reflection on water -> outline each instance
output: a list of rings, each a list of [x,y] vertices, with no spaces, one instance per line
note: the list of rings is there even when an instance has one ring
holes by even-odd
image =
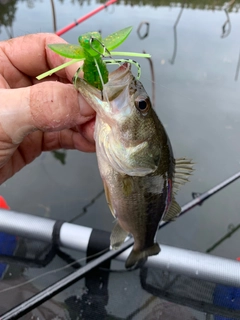
[[[238,12],[239,8],[239,1],[233,0],[227,3],[223,0],[213,1],[208,1],[207,5],[206,2],[201,0],[193,1],[184,1],[183,3],[168,1],[170,0],[140,0],[124,0],[124,5],[137,6],[148,6],[159,7],[163,6],[174,7],[181,7],[181,10],[174,25],[174,37],[176,37],[176,28],[183,10],[185,8],[197,9],[206,10],[224,10],[226,15],[226,20],[222,27],[222,37],[228,36],[231,31],[231,24],[229,16],[229,12]],[[0,0],[0,26],[4,27],[7,34],[10,39],[14,36],[12,27],[17,9],[17,4],[18,0]],[[55,7],[54,0],[51,0],[51,6],[53,22],[53,30],[55,33],[57,29]],[[71,2],[73,6],[76,2],[79,6],[83,6],[86,4],[91,4],[90,0],[74,0]],[[34,8],[37,0],[23,0],[20,2],[25,2],[28,8]],[[142,39],[146,37],[149,30],[149,25],[146,21],[147,30],[146,35]],[[98,0],[95,2],[103,4],[106,2],[103,0]],[[175,55],[175,47],[174,51],[171,61],[174,61]],[[64,4],[64,0],[59,0],[60,4]],[[116,5],[120,5],[120,3],[116,2]],[[175,40],[175,45],[176,47],[176,38]]]
[[[182,5],[186,8],[196,9],[207,10],[220,10],[226,5],[226,1],[222,0],[212,1],[204,1],[198,0],[194,1],[183,1],[179,2],[166,0],[140,0],[142,1],[136,0],[125,0],[123,1],[124,5],[137,6],[150,6],[155,7],[166,6],[173,7],[177,6],[177,7]],[[230,11],[235,11],[236,13],[239,9],[239,1],[234,0],[230,0],[229,5],[228,4]],[[104,3],[104,1],[102,0],[101,1],[97,1],[97,2]]]
[[[184,7],[182,6],[178,15],[175,23],[173,27],[174,35],[174,44],[173,55],[171,59],[170,58],[170,63],[173,64],[174,64],[175,59],[177,52],[177,26],[181,17]]]
[[[139,25],[137,29],[137,31],[138,35],[141,40],[145,39],[149,34],[150,27],[150,23],[146,21],[142,21]],[[142,30],[145,29],[144,31]]]
[[[11,1],[5,0],[1,0],[0,5],[0,31],[1,33],[1,28],[4,28],[8,36],[8,38],[12,38],[13,36],[13,29],[12,27],[16,12],[17,8],[16,0],[9,0]]]
[[[67,152],[66,150],[62,150],[60,151],[51,151],[51,152],[55,158],[56,159],[59,161],[60,161],[61,164],[65,165],[66,163],[66,158]]]

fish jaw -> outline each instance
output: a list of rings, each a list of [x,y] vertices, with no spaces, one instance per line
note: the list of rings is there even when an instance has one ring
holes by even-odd
[[[129,72],[130,68],[130,64],[124,64],[114,71],[109,74],[109,80],[103,87],[103,91],[100,90],[87,83],[84,79],[78,78],[75,85],[77,89],[82,95],[84,98],[92,107],[97,113],[99,117],[111,118],[114,116],[114,112],[116,108],[122,108],[123,103],[128,104],[128,101],[124,102],[124,97],[128,97],[127,91],[133,77],[131,73]]]

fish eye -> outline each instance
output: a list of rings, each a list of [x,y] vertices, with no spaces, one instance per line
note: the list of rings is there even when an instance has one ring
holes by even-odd
[[[144,115],[146,115],[151,106],[151,102],[150,102],[149,98],[139,97],[136,99],[135,100],[135,105],[138,110]]]

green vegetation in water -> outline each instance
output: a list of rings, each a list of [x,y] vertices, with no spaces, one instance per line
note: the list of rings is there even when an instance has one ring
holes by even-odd
[[[67,44],[52,44],[48,45],[51,50],[62,56],[73,59],[72,60],[38,76],[37,79],[40,80],[76,62],[84,60],[82,68],[84,75],[84,79],[90,84],[102,91],[104,83],[108,82],[108,72],[106,64],[109,63],[117,63],[127,61],[136,65],[139,70],[140,66],[132,60],[123,60],[125,59],[117,60],[112,59],[110,60],[103,60],[103,57],[122,56],[141,57],[150,58],[149,54],[136,53],[132,52],[119,52],[111,51],[121,45],[127,38],[132,30],[132,27],[128,27],[111,34],[104,39],[103,40],[99,32],[88,32],[78,37],[79,45]],[[75,81],[81,69],[80,67],[75,76]],[[138,73],[140,74],[140,69]]]
[[[51,152],[55,159],[58,159],[56,160],[60,161],[61,164],[64,165],[66,164],[66,150],[59,151],[55,150],[56,151],[51,151]]]

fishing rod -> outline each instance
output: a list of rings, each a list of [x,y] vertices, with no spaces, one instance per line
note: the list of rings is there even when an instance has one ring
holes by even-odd
[[[240,178],[240,171],[238,172],[227,179],[220,183],[214,187],[210,189],[206,192],[201,194],[198,194],[196,198],[188,203],[182,207],[181,215],[182,214],[188,211],[197,205],[200,205],[206,200],[221,190],[229,185],[235,181],[239,178]]]
[[[1,316],[1,320],[17,319],[33,309],[37,307],[47,300],[51,298],[71,285],[82,278],[87,274],[93,269],[97,267],[101,264],[109,260],[114,258],[132,246],[134,242],[134,238],[130,238],[128,241],[124,242],[122,246],[118,250],[114,250],[108,251],[97,258],[91,261],[86,265],[78,270],[56,282],[40,292],[19,305],[13,308]],[[206,192],[200,195],[195,199],[191,201],[182,207],[181,214],[182,215],[189,211],[191,209],[198,205],[200,205],[206,200],[230,184],[237,180],[240,176],[240,171],[229,178],[220,183]],[[160,223],[159,229],[171,222],[171,221]],[[38,219],[42,219],[39,216]]]
[[[85,276],[89,272],[104,262],[114,258],[121,253],[133,245],[134,240],[130,239],[122,245],[120,249],[116,250],[112,250],[105,253],[99,257],[91,261],[86,265],[69,275],[63,278],[52,285],[48,287],[24,302],[2,315],[1,316],[1,320],[10,320],[19,319],[19,317],[24,315],[28,312],[37,307],[55,295],[68,287]]]
[[[89,18],[100,11],[117,2],[117,0],[110,0],[105,3],[97,8],[93,10],[87,14],[80,18],[76,21],[70,24],[56,32],[57,35],[59,36],[65,33],[76,26]]]
[[[202,205],[204,201],[205,201],[212,196],[235,181],[240,178],[240,170],[239,172],[233,175],[229,178],[220,183],[214,187],[205,192],[201,194],[197,194],[197,196],[193,200],[189,202],[185,205],[181,207],[181,212],[179,216],[181,216],[190,210],[198,205]],[[160,229],[161,227],[166,225],[172,222],[172,220],[168,220],[170,221],[161,222],[159,228]]]
[[[236,225],[238,226],[232,228],[232,230],[228,232],[220,239],[209,248],[206,251],[206,253],[210,253],[223,243],[224,241],[228,239],[236,232],[240,229],[240,224]]]

